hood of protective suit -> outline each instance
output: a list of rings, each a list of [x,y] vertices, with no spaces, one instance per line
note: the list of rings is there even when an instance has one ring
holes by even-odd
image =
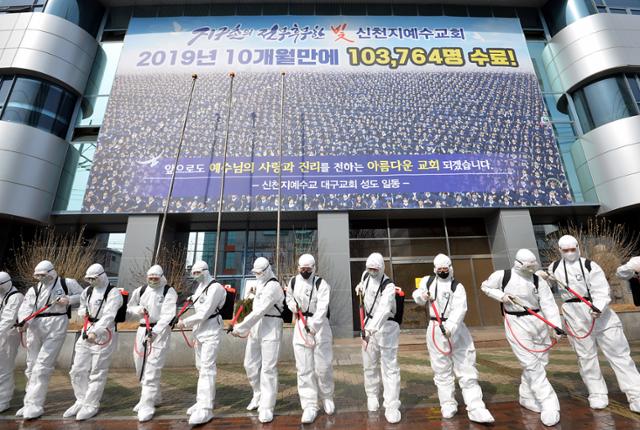
[[[211,277],[209,270],[208,264],[201,260],[200,261],[196,261],[193,265],[191,269],[192,276],[194,280],[200,283],[207,283],[210,281]],[[200,275],[194,275],[194,273],[198,273],[199,271]]]
[[[559,239],[558,244],[562,257],[562,258],[568,262],[573,262],[580,258],[580,250],[577,239],[570,235],[564,235]],[[571,249],[574,248],[577,250],[575,251],[569,252],[565,252],[562,250]]]
[[[51,285],[58,275],[54,268],[53,264],[47,260],[43,260],[35,267],[34,272],[34,277],[46,285]]]
[[[311,271],[306,273],[307,275],[301,273],[301,276],[306,279],[312,278],[315,273],[315,260],[313,256],[309,254],[303,254],[298,261],[298,265],[299,269],[311,269]]]
[[[107,275],[102,265],[97,263],[90,266],[86,271],[85,278],[93,288],[105,288],[109,285],[109,280]]]
[[[4,294],[8,292],[12,287],[12,282],[10,276],[7,272],[0,272],[0,294]]]
[[[373,253],[367,258],[366,265],[367,270],[369,273],[369,275],[375,279],[381,279],[384,273],[385,263],[384,265],[384,260],[383,256],[379,253]],[[377,269],[377,273],[373,273],[367,269]]]
[[[513,269],[517,272],[522,275],[531,275],[537,271],[540,267],[536,257],[534,253],[527,249],[520,249],[516,254]]]
[[[434,259],[434,274],[438,276],[438,269],[447,268],[448,270],[448,277],[440,279],[451,279],[453,276],[453,269],[451,259],[446,255],[442,254],[438,254]]]
[[[160,276],[160,281],[156,283],[152,283],[147,279],[148,286],[152,288],[163,288],[167,285],[167,281],[164,275],[162,267],[159,265],[154,265],[149,269],[147,273],[147,277],[150,276]]]
[[[270,279],[275,277],[270,265],[269,261],[263,257],[258,257],[254,262],[253,266],[252,271],[255,275],[257,280],[263,284]]]

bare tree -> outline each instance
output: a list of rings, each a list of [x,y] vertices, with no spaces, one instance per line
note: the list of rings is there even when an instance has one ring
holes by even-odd
[[[50,227],[44,227],[37,230],[33,238],[27,241],[21,240],[19,244],[14,250],[14,262],[11,270],[12,276],[20,285],[30,285],[33,281],[33,272],[35,267],[40,261],[47,260],[52,262],[57,272],[61,276],[75,279],[82,282],[87,268],[96,262],[97,254],[97,241],[93,239],[87,240],[84,236],[84,226],[76,233],[61,233]]]
[[[623,225],[614,223],[603,217],[588,218],[587,224],[577,225],[572,223],[562,227],[546,238],[547,248],[541,252],[542,261],[553,261],[559,258],[557,242],[560,237],[567,234],[576,237],[583,257],[588,258],[600,265],[611,287],[612,303],[632,303],[630,291],[625,282],[621,282],[615,275],[616,269],[634,255],[640,243],[640,236],[635,232],[630,231]]]

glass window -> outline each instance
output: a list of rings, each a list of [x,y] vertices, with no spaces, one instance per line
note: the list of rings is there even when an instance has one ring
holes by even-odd
[[[492,12],[491,7],[485,6],[473,6],[469,5],[468,8],[469,16],[474,17],[491,17],[493,16]]]
[[[592,83],[573,93],[574,103],[578,112],[583,130],[586,132],[610,122],[637,114],[638,112],[636,103],[623,75],[608,77]]]
[[[180,5],[173,5],[169,6],[160,6],[158,10],[158,16],[161,17],[173,17],[182,16],[184,12],[184,7]]]
[[[514,8],[510,7],[493,7],[493,12],[495,17],[500,17],[509,18],[516,17],[516,13]]]
[[[287,15],[289,12],[289,5],[285,3],[264,3],[262,10],[263,15]],[[309,5],[311,6],[311,10],[313,13],[313,5]],[[302,12],[301,15],[305,15]]]
[[[534,29],[541,29],[543,28],[539,13],[538,14],[538,9],[532,8],[517,8],[517,13],[523,28]]]
[[[392,15],[392,8],[391,4],[369,4],[367,7],[367,14],[370,15],[374,15],[385,16]]]
[[[442,5],[418,5],[418,15],[423,16],[439,16],[443,15]]]
[[[466,6],[458,5],[444,5],[444,15],[449,16],[467,16],[467,10]]]
[[[442,238],[440,239],[391,239],[391,253],[392,257],[404,257],[427,256],[437,255],[439,253],[447,253],[447,248],[446,239]]]
[[[317,3],[316,6],[316,14],[319,15],[339,15],[340,13],[340,8],[338,4],[324,3]]]
[[[127,30],[131,16],[133,11],[131,7],[117,7],[110,9],[105,27],[105,31],[112,30]]]
[[[75,107],[76,97],[59,86],[32,78],[18,77],[10,94],[1,118],[3,120],[22,123],[47,131],[59,137],[65,138],[68,129],[70,120]]]
[[[206,4],[189,4],[184,6],[184,16],[210,16],[210,5]]]
[[[371,238],[386,238],[388,235],[386,220],[373,220],[359,221],[355,220],[350,222],[349,237],[358,239]]]
[[[607,6],[597,6],[597,9],[598,13],[608,13],[608,11],[606,7]]]
[[[135,6],[133,13],[134,18],[135,17],[156,17],[158,11],[156,6]]]
[[[550,32],[552,37],[565,27],[581,18],[597,13],[597,12],[591,0],[551,0],[544,5],[542,10]]]
[[[640,15],[640,9],[632,9],[631,12],[632,15]]]
[[[609,12],[613,14],[627,14],[627,13],[626,9],[613,8],[609,8]]]
[[[104,9],[99,2],[88,0],[48,0],[44,11],[45,13],[55,15],[67,20],[77,25],[95,37],[99,29],[104,13]]]
[[[243,4],[241,3],[237,5],[237,15],[253,16],[262,15],[262,5],[260,4]]]
[[[483,219],[457,219],[446,219],[447,233],[449,237],[464,236],[487,236],[485,223]]]
[[[393,15],[400,16],[413,16],[417,15],[417,8],[415,4],[394,4],[393,6],[392,4],[393,11]]]
[[[385,239],[381,240],[350,240],[350,254],[351,258],[366,258],[372,253],[377,252],[381,254],[386,257],[390,256],[389,255],[389,245],[388,240]]]
[[[491,254],[491,252],[488,239],[485,237],[480,238],[454,238],[450,239],[450,249],[451,255],[476,255]]]
[[[236,13],[236,8],[235,4],[213,4],[211,7],[211,14],[214,16],[224,16],[235,15]]]
[[[67,156],[59,184],[54,209],[64,211],[81,211],[82,205],[88,182],[96,148],[97,130],[95,134],[77,138],[72,141]]]
[[[638,7],[638,0],[607,0],[606,2],[609,7],[618,7],[622,8],[631,7]]]
[[[8,95],[10,91],[13,81],[13,76],[3,76],[5,77],[0,76],[0,113],[1,113],[6,101]]]
[[[343,15],[356,16],[360,16],[367,14],[366,4],[353,4],[347,3],[341,5],[341,14]]]
[[[101,125],[103,120],[118,64],[123,45],[122,41],[116,42],[103,42],[97,53],[92,70],[81,106],[82,114],[78,116],[78,126],[91,126],[93,127]]]
[[[444,237],[445,235],[444,224],[442,219],[411,219],[397,220],[393,219],[389,220],[390,230],[390,237],[395,238],[422,237]]]
[[[312,3],[294,3],[289,5],[289,14],[294,15],[315,15],[315,5]]]

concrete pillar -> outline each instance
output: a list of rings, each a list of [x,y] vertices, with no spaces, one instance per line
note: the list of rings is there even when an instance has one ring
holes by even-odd
[[[511,268],[515,259],[515,255],[519,249],[524,248],[530,249],[539,258],[531,217],[528,209],[519,209],[515,210],[501,209],[496,214],[491,216],[486,219],[486,223],[491,249],[494,267],[497,270]]]
[[[334,337],[353,337],[353,318],[349,253],[349,218],[348,213],[317,213],[318,237],[318,271],[320,276],[324,277],[331,286],[330,319]]]
[[[124,245],[119,272],[119,276],[118,287],[124,288],[131,291],[141,284],[153,258],[153,253],[160,225],[160,215],[131,215],[128,219]]]

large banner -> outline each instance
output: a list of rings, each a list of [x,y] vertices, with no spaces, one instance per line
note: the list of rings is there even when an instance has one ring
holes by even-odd
[[[274,16],[232,17],[135,18],[130,23],[99,141],[82,210],[92,212],[157,212],[163,209],[173,177],[172,212],[216,212],[223,181],[225,211],[271,211],[277,209],[277,195],[281,192],[284,210],[316,210],[398,208],[538,206],[571,204],[571,197],[553,133],[549,123],[518,19],[431,17]],[[193,72],[197,77],[180,157],[176,160],[179,139],[189,100]],[[234,72],[231,114],[227,115],[232,79],[229,72]],[[281,122],[281,95],[284,99],[284,116]],[[282,129],[283,152],[278,151]],[[225,141],[228,158],[223,166]]]

